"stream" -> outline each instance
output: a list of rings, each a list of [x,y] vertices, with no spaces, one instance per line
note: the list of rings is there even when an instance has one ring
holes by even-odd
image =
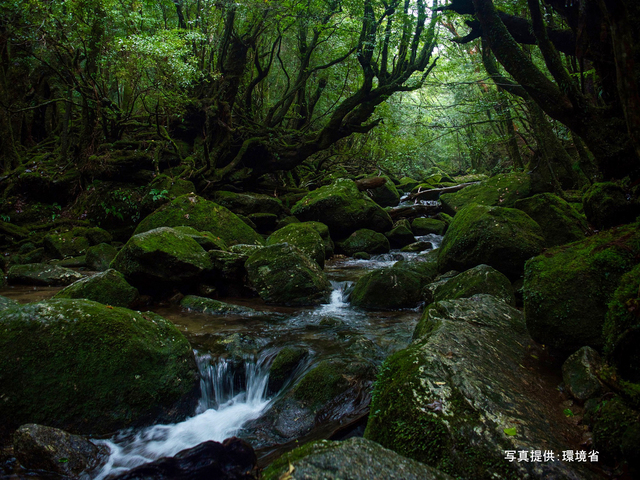
[[[327,261],[325,271],[333,286],[330,303],[315,307],[297,308],[268,306],[258,298],[222,299],[227,302],[250,307],[256,310],[256,314],[245,316],[233,315],[217,316],[185,311],[178,306],[158,307],[153,310],[172,321],[185,335],[193,347],[201,377],[201,396],[195,415],[177,424],[153,426],[141,429],[120,431],[113,438],[93,441],[108,446],[111,456],[98,472],[92,472],[91,477],[100,480],[162,457],[170,456],[209,440],[220,441],[232,436],[247,439],[260,455],[277,455],[295,446],[282,445],[282,438],[265,432],[265,425],[258,420],[266,415],[277,400],[283,397],[302,376],[320,362],[329,359],[361,359],[377,367],[387,356],[408,345],[419,316],[419,309],[384,312],[369,312],[354,308],[348,303],[348,296],[355,281],[367,271],[392,265],[402,258],[408,259],[417,254],[393,251],[388,254],[373,256],[369,261],[340,257]],[[287,345],[308,350],[308,355],[278,392],[268,392],[269,367],[278,352]],[[342,418],[333,418],[324,425],[317,425],[304,436],[304,440],[325,438],[340,425],[348,424],[351,413],[349,405],[339,409]],[[47,299],[58,290],[27,287],[17,287],[0,293],[23,302]],[[418,239],[432,242],[436,249],[442,237],[430,235]]]

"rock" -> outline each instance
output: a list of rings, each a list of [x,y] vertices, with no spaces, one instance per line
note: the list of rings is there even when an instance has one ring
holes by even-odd
[[[148,193],[143,197],[142,202],[143,211],[147,214],[182,195],[191,194],[196,191],[195,185],[190,181],[178,178],[174,179],[166,175],[162,174],[156,177],[149,185]]]
[[[370,310],[393,310],[401,308],[415,308],[421,300],[421,279],[419,275],[412,271],[403,268],[389,267],[375,270],[367,273],[358,280],[350,296],[350,303],[354,306]]]
[[[361,260],[367,260],[371,259],[371,255],[369,253],[365,252],[357,252],[352,255],[352,256],[354,259]]]
[[[419,462],[406,458],[367,439],[355,437],[341,442],[324,440],[307,443],[284,455],[271,464],[263,473],[262,480],[278,480],[286,477],[290,480],[315,479],[336,480],[349,479],[392,480],[452,480],[452,477]]]
[[[231,437],[222,442],[208,441],[200,444],[195,447],[181,451],[173,457],[166,457],[147,464],[141,465],[113,479],[114,480],[201,480],[209,479],[214,480],[255,480],[259,478],[256,455],[252,447],[244,441],[235,437]]]
[[[94,246],[103,243],[110,243],[113,239],[111,234],[107,231],[101,228],[97,227],[74,227],[71,232],[77,236],[82,236],[86,238],[89,242],[91,246]]]
[[[335,246],[330,234],[329,228],[324,224],[320,222],[314,221],[310,221],[308,222],[304,222],[305,224],[310,226],[318,232],[322,239],[324,244],[325,252],[325,259],[331,258],[334,254]]]
[[[379,205],[359,191],[355,183],[348,179],[338,179],[331,185],[322,187],[312,192],[296,203],[292,209],[292,214],[304,221],[318,221],[327,225],[333,237],[337,238],[344,237],[359,229],[365,228],[380,232],[388,231],[392,226],[391,218]]]
[[[41,248],[34,249],[24,253],[12,255],[10,258],[9,263],[13,265],[21,265],[35,263],[42,263],[45,259],[45,252],[44,248],[40,247]]]
[[[384,234],[388,238],[391,248],[401,248],[410,244],[415,243],[416,239],[410,229],[403,225],[399,225]]]
[[[4,398],[0,405],[0,424],[10,429],[26,423],[44,424],[76,433],[106,434],[119,429],[162,421],[178,421],[194,410],[199,392],[199,376],[190,344],[171,322],[151,312],[142,313],[85,300],[55,299],[6,309],[0,321],[0,381]]]
[[[200,232],[209,232],[215,237],[221,238],[228,245],[241,244],[255,244],[260,245],[264,244],[262,237],[233,213],[226,208],[213,202],[208,201],[196,195],[184,195],[161,207],[141,221],[133,234],[139,234],[160,227],[190,226]]]
[[[225,207],[237,214],[248,216],[252,214],[260,213],[273,214],[279,217],[283,217],[288,215],[288,210],[279,199],[268,195],[252,193],[237,193],[226,191],[218,191],[213,195],[213,199],[216,203]]]
[[[8,282],[11,284],[27,285],[44,286],[64,286],[69,285],[85,276],[68,268],[41,263],[33,263],[35,264],[15,265],[8,270]]]
[[[500,207],[491,207],[472,204],[461,209],[455,217],[443,239],[440,249],[438,264],[439,271],[457,270],[462,271],[484,263],[491,266],[511,279],[515,279],[522,275],[525,261],[542,251],[544,241],[541,229],[530,217],[520,210]]]
[[[400,179],[400,182],[398,186],[397,184],[397,189],[407,193],[411,192],[414,188],[420,184],[420,182],[409,177],[404,177]]]
[[[213,315],[226,315],[230,314],[235,315],[252,315],[258,313],[257,311],[251,308],[226,303],[208,298],[191,295],[187,295],[181,300],[180,305],[184,310]]]
[[[4,310],[9,308],[18,306],[19,304],[18,302],[12,299],[2,296],[0,296],[0,312]]]
[[[488,206],[492,206],[513,207],[518,199],[531,195],[531,182],[528,174],[524,173],[516,173],[512,174],[500,174],[483,181],[476,185],[471,185],[457,192],[445,194],[441,195],[440,199],[444,212],[450,215],[454,215],[464,207],[472,203]]]
[[[420,241],[405,246],[401,248],[401,252],[422,252],[426,250],[432,250],[434,245],[430,242],[424,241]]]
[[[369,229],[361,229],[354,232],[344,240],[337,243],[338,250],[349,256],[353,256],[357,252],[365,252],[371,255],[386,253],[390,251],[390,244],[386,236],[382,234]]]
[[[274,245],[280,243],[287,243],[295,246],[310,258],[318,263],[321,269],[324,267],[325,257],[325,245],[323,240],[316,228],[306,223],[295,223],[278,230],[269,236],[267,240],[267,245]]]
[[[597,229],[607,228],[624,223],[628,223],[633,222],[640,213],[640,204],[628,198],[623,189],[618,185],[612,182],[606,182],[602,183],[596,183],[591,186],[583,196],[583,203],[584,211],[588,221]]]
[[[368,189],[367,192],[374,201],[379,205],[383,207],[390,207],[397,206],[400,201],[400,195],[396,187],[389,177],[383,176],[382,178],[386,179],[385,183],[375,188]]]
[[[62,259],[55,259],[50,261],[51,264],[67,268],[81,268],[86,267],[86,255],[82,255],[77,257],[69,257]]]
[[[43,244],[47,255],[52,258],[61,258],[78,256],[84,253],[90,246],[89,241],[84,237],[80,236],[76,236],[74,232],[66,232],[68,233],[46,235],[43,240]]]
[[[393,267],[400,269],[408,270],[416,274],[420,277],[422,287],[434,281],[438,274],[437,264],[439,255],[438,250],[432,250],[426,253],[418,255],[408,260],[401,260],[395,263]]]
[[[311,305],[328,302],[331,290],[331,285],[316,262],[311,259],[295,246],[283,243],[268,246],[258,251],[249,257],[245,264],[249,280],[264,301],[273,304],[296,305]]]
[[[83,437],[70,434],[62,430],[35,424],[27,424],[20,427],[13,435],[14,454],[22,467],[31,470],[42,470],[77,479],[83,471],[88,471],[97,467],[108,453],[107,449],[103,447],[98,447]]]
[[[86,264],[89,269],[99,271],[104,271],[108,269],[110,264],[117,254],[117,250],[109,244],[105,243],[101,243],[99,244],[88,248],[85,259]]]
[[[461,298],[468,298],[477,294],[487,294],[492,295],[498,299],[514,307],[516,306],[514,292],[511,283],[508,278],[488,265],[479,265],[455,276],[437,285],[433,290],[433,301],[437,302],[443,300],[453,300]]]
[[[598,377],[597,372],[602,366],[602,361],[599,354],[590,347],[582,347],[565,361],[562,367],[563,380],[566,388],[571,396],[582,403],[591,398],[598,396],[603,390],[603,386]]]
[[[383,364],[374,386],[373,397],[365,437],[410,458],[424,463],[458,478],[488,479],[493,478],[560,478],[573,479],[594,477],[582,466],[559,461],[539,462],[510,462],[505,459],[506,451],[513,451],[517,460],[517,451],[547,449],[559,452],[570,448],[557,425],[557,405],[547,401],[549,394],[538,382],[537,374],[521,366],[529,340],[521,312],[489,295],[477,295],[470,298],[438,302],[427,307],[414,333],[414,341],[405,349],[391,355]]]
[[[208,252],[212,267],[205,277],[205,280],[213,284],[218,292],[224,296],[244,296],[249,294],[247,286],[248,282],[247,272],[245,268],[245,263],[249,256],[263,247],[259,247],[248,249],[241,249],[235,247],[243,247],[243,245],[237,245],[231,248],[235,251],[230,252],[214,250]]]
[[[106,271],[93,276],[81,279],[66,287],[55,295],[54,298],[80,299],[85,299],[116,307],[132,308],[140,296],[138,290],[127,282],[123,274],[113,269],[110,269]]]
[[[605,340],[604,352],[608,360],[617,367],[618,372],[624,379],[640,384],[640,354],[638,347],[640,343],[640,264],[621,277],[619,284],[608,306],[603,332]]]
[[[546,250],[544,254],[531,259],[526,265],[523,289],[524,309],[528,329],[534,340],[569,354],[584,346],[600,349],[604,343],[603,326],[609,303],[623,274],[631,269],[637,262],[637,256],[640,252],[640,224],[636,224],[601,232],[578,242]]]
[[[528,198],[517,200],[514,207],[523,211],[539,224],[542,230],[545,241],[544,247],[552,247],[584,239],[589,230],[586,220],[583,215],[579,214],[571,205],[564,200],[550,193],[541,193]]]
[[[125,275],[128,281],[139,288],[147,290],[164,288],[170,285],[181,285],[196,282],[204,272],[212,268],[211,260],[202,247],[191,237],[172,228],[161,227],[132,236],[114,258],[111,266]]]
[[[635,478],[633,475],[638,473],[638,459],[640,455],[640,412],[629,407],[619,395],[609,399],[604,400],[599,404],[592,429],[593,437],[593,447],[601,453],[603,460],[619,464],[628,462],[635,471],[630,472],[631,478]]]
[[[443,235],[447,227],[447,223],[443,221],[432,218],[416,218],[411,222],[411,227],[415,235],[420,236],[432,234]]]
[[[191,227],[185,226],[172,227],[178,231],[194,239],[205,251],[218,250],[227,250],[227,244],[220,238],[215,236],[209,232],[200,232]]]
[[[247,218],[255,225],[257,231],[261,233],[273,232],[276,228],[277,223],[278,219],[277,215],[270,213],[254,213],[247,216]]]
[[[268,391],[271,395],[277,393],[292,376],[301,361],[305,359],[308,355],[308,350],[301,348],[287,346],[280,350],[275,357],[270,367],[269,376]]]
[[[324,360],[308,372],[295,386],[293,390],[293,397],[307,407],[316,412],[340,393],[349,387],[349,381],[345,378],[346,366],[343,362],[338,362],[330,360]]]

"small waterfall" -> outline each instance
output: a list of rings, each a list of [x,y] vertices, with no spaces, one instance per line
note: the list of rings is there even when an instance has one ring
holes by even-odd
[[[122,432],[109,440],[97,442],[107,445],[110,449],[110,458],[99,473],[95,480],[101,480],[109,475],[118,474],[142,464],[150,462],[162,457],[172,456],[185,449],[193,447],[208,440],[221,441],[235,435],[245,423],[260,416],[270,402],[266,395],[269,376],[269,364],[273,357],[273,352],[265,352],[256,360],[246,360],[244,366],[244,382],[238,381],[234,365],[226,359],[218,359],[213,363],[210,354],[199,354],[195,352],[201,376],[201,397],[195,416],[177,424],[152,426],[135,432],[130,431]],[[242,383],[246,384],[246,388],[238,388]]]

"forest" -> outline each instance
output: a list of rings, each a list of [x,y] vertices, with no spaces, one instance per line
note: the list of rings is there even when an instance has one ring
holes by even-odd
[[[631,479],[640,477],[640,115],[640,2],[623,0],[4,0],[0,5],[0,449],[0,477],[11,479],[252,479],[355,478],[476,479],[509,478]]]

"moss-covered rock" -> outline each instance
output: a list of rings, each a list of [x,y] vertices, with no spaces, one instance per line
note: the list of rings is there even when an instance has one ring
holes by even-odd
[[[308,355],[308,350],[301,348],[287,346],[280,350],[275,357],[269,369],[269,376],[268,391],[272,394],[277,393],[291,377],[295,370]]]
[[[9,308],[18,306],[19,305],[16,301],[6,297],[2,296],[0,296],[0,312],[4,310]]]
[[[88,248],[86,253],[85,260],[87,267],[92,270],[100,271],[104,271],[108,269],[110,264],[117,254],[117,250],[112,245],[105,243],[102,243]]]
[[[112,262],[111,267],[123,273],[128,280],[135,286],[148,290],[152,288],[162,288],[168,285],[181,285],[195,282],[206,271],[212,268],[211,260],[205,251],[193,238],[174,229],[166,227],[162,227],[135,235],[124,245]]]
[[[250,282],[256,289],[261,298],[268,303],[290,305],[310,305],[322,303],[328,301],[331,289],[331,285],[317,263],[311,259],[295,246],[284,243],[268,246],[258,251],[249,257],[245,264]]]
[[[208,201],[196,195],[184,195],[163,206],[141,221],[134,233],[139,234],[160,227],[190,226],[201,232],[210,232],[213,236],[221,238],[227,245],[242,244],[256,244],[260,245],[264,243],[261,236],[247,225],[228,209],[213,202]]]
[[[227,250],[227,245],[225,241],[209,232],[200,232],[191,227],[185,226],[178,226],[172,228],[191,237],[206,251],[215,250]]]
[[[573,398],[581,402],[584,402],[601,394],[604,389],[602,384],[597,374],[602,366],[602,360],[597,352],[593,349],[589,347],[582,347],[565,361],[562,367],[563,380],[566,389]]]
[[[443,283],[439,283],[433,290],[433,301],[437,302],[443,300],[453,300],[461,298],[467,298],[477,294],[490,294],[510,305],[515,307],[515,298],[513,288],[508,278],[498,271],[487,265],[479,265],[457,275]]]
[[[621,277],[619,284],[608,306],[604,327],[605,344],[604,351],[609,361],[615,365],[623,378],[636,383],[640,383],[640,352],[638,346],[640,342],[640,264]]]
[[[384,235],[388,238],[391,248],[401,248],[410,244],[415,243],[416,239],[413,234],[410,228],[404,225],[398,225]]]
[[[252,315],[257,313],[257,311],[251,308],[230,304],[204,297],[192,295],[187,295],[181,300],[180,305],[183,308],[189,311],[213,315],[227,315],[231,314],[236,315]]]
[[[224,296],[242,296],[247,293],[248,276],[245,267],[245,263],[249,256],[263,247],[259,247],[251,246],[251,249],[242,253],[234,251],[230,252],[217,250],[212,250],[208,252],[209,258],[212,263],[212,268],[206,275],[204,279],[209,283],[215,286],[218,293]],[[243,245],[236,245],[231,248],[235,250]]]
[[[332,441],[324,440],[316,441],[303,445],[284,455],[271,464],[263,473],[262,480],[278,480],[284,478],[291,480],[316,479],[386,479],[419,480],[452,480],[453,478],[428,466],[409,459],[364,438],[356,437],[343,441]]]
[[[389,177],[383,176],[386,180],[384,184],[378,187],[368,190],[368,192],[373,200],[379,205],[383,207],[390,207],[397,206],[400,201],[400,195],[396,187]]]
[[[325,252],[325,259],[329,259],[334,255],[335,247],[334,243],[330,235],[329,227],[321,222],[313,221],[305,222],[304,223],[310,226],[318,232],[322,239],[324,244]]]
[[[598,450],[604,459],[610,462],[617,461],[621,463],[630,463],[634,474],[638,474],[638,459],[640,455],[640,432],[638,428],[640,424],[640,412],[629,407],[621,397],[617,396],[601,402],[596,413],[592,430],[594,449]]]
[[[295,223],[278,230],[269,236],[267,240],[267,245],[274,245],[280,243],[287,243],[297,247],[310,258],[316,261],[321,268],[324,268],[325,254],[325,244],[317,229],[307,223]]]
[[[420,236],[432,234],[441,235],[445,233],[447,227],[447,223],[443,221],[432,218],[416,218],[411,222],[411,227],[415,235]]]
[[[322,187],[310,193],[294,205],[291,213],[303,221],[318,221],[327,225],[333,237],[339,238],[350,234],[359,229],[365,228],[380,232],[388,231],[392,226],[392,222],[387,212],[367,196],[362,194],[352,180],[346,179],[339,179],[330,185]]]
[[[545,247],[552,247],[584,239],[589,230],[585,217],[577,212],[571,205],[564,200],[550,193],[541,193],[525,199],[516,200],[515,208],[522,210],[541,226],[545,241]]]
[[[439,302],[431,305],[416,328],[413,343],[407,348],[391,355],[382,366],[374,386],[370,414],[364,436],[407,457],[439,469],[457,478],[481,479],[560,478],[578,478],[586,471],[574,472],[575,466],[561,462],[534,463],[505,461],[505,450],[537,450],[540,444],[551,450],[560,451],[570,448],[554,422],[554,407],[542,401],[549,394],[538,383],[537,374],[520,366],[529,340],[521,312],[489,295],[477,295],[471,298]],[[498,394],[508,391],[509,395]]]
[[[41,263],[33,263],[35,264],[15,265],[8,270],[8,280],[10,284],[16,284],[42,286],[64,286],[69,285],[78,280],[84,278],[84,275],[68,268]]]
[[[80,299],[85,299],[116,307],[132,308],[139,296],[138,290],[126,281],[123,274],[113,269],[110,269],[96,275],[79,280],[66,287],[55,295],[54,298]]]
[[[412,271],[402,268],[389,267],[375,270],[363,275],[357,282],[350,296],[350,302],[354,306],[370,310],[394,310],[400,308],[414,308],[421,300],[421,290],[422,282],[420,276]]]
[[[7,309],[0,320],[0,380],[4,398],[0,405],[0,424],[9,429],[27,423],[40,423],[78,433],[108,433],[125,427],[155,422],[176,420],[188,414],[195,405],[198,388],[198,375],[191,346],[172,323],[152,312],[142,313],[120,308],[110,308],[99,303],[86,300],[57,299]]]
[[[237,193],[226,191],[218,191],[213,195],[213,199],[217,204],[225,207],[237,214],[248,216],[252,214],[263,213],[273,214],[279,217],[285,217],[288,213],[288,209],[285,207],[280,199],[268,195],[253,193]]]
[[[346,238],[345,240],[337,242],[336,245],[339,251],[349,256],[353,256],[357,252],[365,252],[369,254],[380,254],[389,252],[390,248],[390,243],[386,236],[382,234],[369,229],[359,229]]]
[[[636,216],[640,214],[640,204],[627,196],[622,188],[618,185],[612,182],[594,183],[583,196],[583,205],[585,214],[589,222],[596,228],[600,229],[634,221]]]
[[[522,276],[525,261],[542,251],[544,241],[540,227],[528,215],[517,209],[470,204],[458,212],[443,239],[440,249],[438,265],[441,272],[452,270],[462,271],[481,264],[489,265],[512,279]]]
[[[416,274],[420,277],[422,287],[432,282],[438,275],[438,267],[437,263],[439,254],[438,250],[431,250],[429,252],[417,255],[411,259],[398,261],[394,264],[394,268],[408,270]]]
[[[276,230],[277,226],[278,219],[277,215],[270,213],[254,213],[247,216],[247,217],[255,226],[256,231],[263,234],[267,234]]]
[[[41,248],[36,248],[23,253],[16,254],[9,257],[9,264],[14,265],[21,265],[33,263],[42,263],[47,257],[44,248],[40,247]]]
[[[433,249],[433,243],[426,241],[419,241],[405,246],[400,249],[403,252],[421,252]]]
[[[408,193],[412,191],[416,186],[420,184],[420,182],[409,177],[403,177],[399,180],[399,184],[397,185],[397,189],[404,192],[404,193]]]
[[[477,184],[468,186],[458,192],[443,194],[440,198],[443,210],[448,214],[454,215],[465,206],[471,203],[488,206],[492,206],[513,207],[518,199],[524,198],[532,194],[529,174],[522,173],[515,173],[513,174],[503,174],[492,177]]]
[[[46,235],[43,240],[43,244],[47,255],[52,258],[61,258],[78,256],[86,252],[90,245],[88,240],[84,237],[80,236],[76,236],[74,232],[66,232],[68,233]]]
[[[585,345],[599,350],[604,344],[603,326],[609,303],[622,275],[633,268],[640,252],[640,232],[638,223],[602,232],[579,242],[553,248],[527,262],[523,286],[524,308],[528,328],[534,340],[571,354]]]

